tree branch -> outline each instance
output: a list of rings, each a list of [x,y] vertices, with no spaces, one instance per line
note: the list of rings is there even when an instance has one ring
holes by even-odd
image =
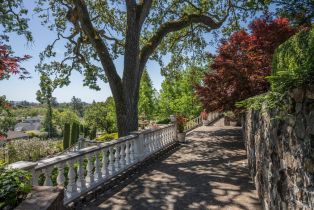
[[[152,5],[152,0],[142,0],[140,5],[139,6],[140,10],[139,8],[140,13],[139,20],[139,27],[141,28],[145,20],[148,15]]]
[[[181,30],[189,26],[193,23],[203,24],[204,25],[208,28],[209,27],[212,29],[216,29],[220,27],[225,21],[228,16],[229,12],[229,8],[226,15],[222,20],[216,22],[210,17],[205,15],[199,14],[193,14],[187,15],[183,17],[178,20],[169,22],[162,24],[155,34],[151,37],[147,44],[141,49],[140,58],[140,69],[143,70],[149,57],[155,50],[161,42],[169,33]]]
[[[96,51],[100,59],[105,72],[109,80],[111,88],[113,92],[120,92],[121,84],[121,79],[117,72],[114,64],[107,47],[93,26],[85,3],[84,0],[74,0],[75,7],[78,9],[79,20],[82,28],[88,37]]]

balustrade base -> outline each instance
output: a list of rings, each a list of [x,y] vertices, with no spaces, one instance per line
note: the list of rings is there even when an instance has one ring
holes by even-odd
[[[68,203],[65,202],[67,206],[67,209],[79,209],[86,204],[90,205],[90,202],[95,202],[99,198],[104,198],[108,194],[120,186],[125,184],[125,182],[129,182],[137,178],[136,174],[139,174],[142,170],[146,168],[150,165],[157,160],[161,160],[170,153],[172,153],[174,149],[176,149],[181,145],[177,142],[173,142],[166,147],[151,155],[146,158],[142,161],[136,164],[132,165],[126,170],[122,173],[111,176],[107,181],[102,183],[97,186],[92,190],[90,190],[84,194]]]

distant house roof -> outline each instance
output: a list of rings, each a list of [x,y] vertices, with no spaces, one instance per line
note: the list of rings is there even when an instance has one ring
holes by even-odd
[[[40,130],[41,128],[41,121],[40,117],[31,117],[33,118],[28,118],[26,119],[22,122],[16,124],[14,128],[14,131],[23,131],[36,130]]]
[[[20,139],[24,139],[29,137],[28,135],[22,132],[18,131],[8,131],[7,134],[7,136],[5,140],[9,140]]]

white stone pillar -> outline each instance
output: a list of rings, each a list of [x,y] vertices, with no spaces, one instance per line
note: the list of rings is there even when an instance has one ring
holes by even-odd
[[[142,161],[145,157],[144,144],[144,136],[143,132],[137,131],[133,131],[135,132],[131,132],[131,134],[139,136],[135,139],[134,150],[134,157],[136,162]]]
[[[170,117],[171,123],[175,125],[175,129],[174,136],[173,137],[176,142],[177,140],[177,132],[178,134],[177,125],[177,120],[175,115],[170,115]]]

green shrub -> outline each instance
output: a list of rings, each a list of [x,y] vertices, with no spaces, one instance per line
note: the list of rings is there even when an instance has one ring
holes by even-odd
[[[6,157],[7,159],[7,163],[11,163],[19,161],[37,161],[45,157],[53,155],[58,153],[62,151],[62,141],[60,140],[41,140],[34,138],[33,139],[27,140],[14,140],[9,143],[4,147],[0,147],[0,155],[1,153],[0,159],[4,159],[5,157],[1,154],[7,153]]]
[[[26,198],[26,195],[30,192],[31,188],[31,174],[28,172],[22,170],[16,169],[10,169],[0,168],[0,209],[3,209],[5,207],[12,208],[18,205],[22,200]]]
[[[43,132],[36,130],[28,130],[30,131],[25,131],[25,132],[29,137],[30,138],[39,137],[37,138],[43,139],[47,139],[48,135],[48,132]]]
[[[98,141],[109,141],[111,140],[118,139],[118,133],[112,133],[110,134],[103,134],[95,139]]]
[[[162,119],[156,122],[156,124],[168,124],[172,121],[168,118],[164,118],[166,119]]]
[[[270,91],[268,92],[263,94],[248,98],[248,99],[235,103],[237,108],[242,108],[256,110],[261,110],[262,106],[263,105],[264,105],[268,108],[272,109],[273,108],[281,108],[285,105],[282,102],[284,95],[280,93]]]
[[[271,84],[272,91],[279,92],[283,93],[289,89],[289,88],[303,86],[309,84],[314,83],[314,28],[307,30],[303,30],[289,39],[277,48],[273,57],[272,75],[267,78]]]

